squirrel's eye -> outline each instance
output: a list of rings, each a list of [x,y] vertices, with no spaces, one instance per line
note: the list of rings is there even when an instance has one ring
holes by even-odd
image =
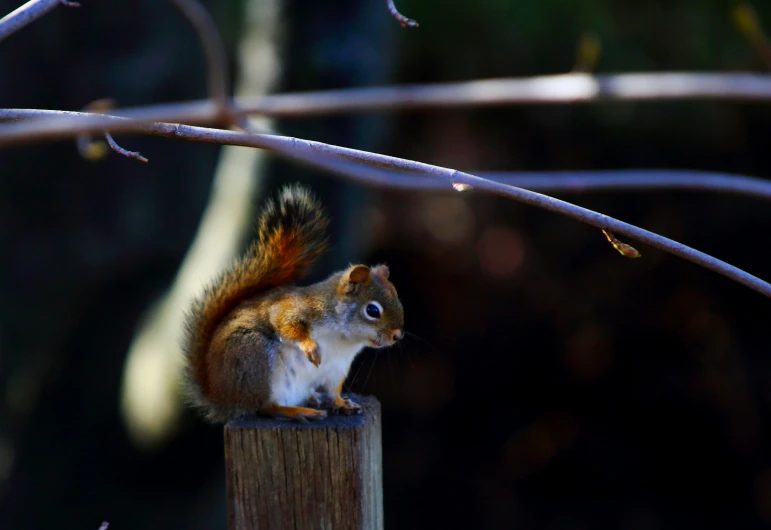
[[[377,302],[373,301],[368,303],[365,309],[364,313],[367,318],[371,320],[376,320],[380,318],[382,314],[382,306]]]

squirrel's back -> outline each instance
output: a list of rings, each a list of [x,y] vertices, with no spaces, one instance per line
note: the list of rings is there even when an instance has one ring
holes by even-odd
[[[210,346],[218,325],[244,300],[277,287],[292,283],[304,276],[314,261],[326,249],[326,230],[328,223],[320,205],[307,189],[296,185],[283,187],[276,201],[268,200],[258,217],[258,235],[243,256],[218,276],[193,303],[186,320],[186,334],[184,340],[184,351],[186,363],[185,385],[187,393],[194,403],[205,407],[212,405],[211,384],[208,371],[213,364],[209,358]]]

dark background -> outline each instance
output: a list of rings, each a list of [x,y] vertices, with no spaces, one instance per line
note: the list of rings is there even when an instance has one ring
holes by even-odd
[[[324,196],[336,220],[336,250],[314,277],[350,261],[387,261],[406,308],[407,330],[419,335],[386,352],[365,352],[353,367],[350,389],[379,397],[383,407],[385,514],[388,528],[658,529],[671,528],[762,528],[771,523],[771,361],[768,299],[713,273],[640,244],[643,259],[627,260],[614,251],[597,229],[517,203],[478,194],[383,193],[274,161],[260,176],[272,185],[303,179]],[[226,528],[221,431],[188,414],[180,432],[152,451],[133,445],[120,414],[119,393],[125,357],[142,313],[168,288],[200,221],[220,149],[215,146],[133,136],[121,142],[151,159],[147,165],[115,155],[95,164],[81,159],[72,140],[2,149],[0,162],[0,529],[95,529],[107,519],[115,530]],[[282,3],[279,92],[555,73],[572,70],[581,34],[593,31],[604,44],[598,72],[694,70],[763,72],[764,64],[731,22],[731,1],[639,0],[401,0],[398,7],[422,25],[416,30],[401,29],[380,0],[295,0]],[[287,134],[468,170],[553,170],[657,168],[716,170],[768,177],[771,118],[767,105],[707,101],[503,107],[284,121],[276,127]],[[97,98],[114,97],[127,106],[205,97],[205,77],[196,37],[167,1],[101,2],[85,0],[80,10],[59,8],[0,44],[0,105],[7,107],[78,109]],[[771,278],[768,203],[753,198],[686,192],[603,193],[564,198],[681,241],[764,278]],[[232,54],[243,31],[242,1],[208,2]],[[347,240],[360,224],[369,228],[361,252]],[[771,2],[756,1],[760,20],[771,21]],[[0,13],[11,12],[21,1],[1,0]]]

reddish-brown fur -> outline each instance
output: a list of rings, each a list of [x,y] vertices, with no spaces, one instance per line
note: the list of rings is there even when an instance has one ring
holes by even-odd
[[[215,351],[224,356],[227,349],[220,340],[214,340],[216,331],[241,303],[257,295],[278,287],[293,283],[304,276],[314,261],[326,248],[325,230],[328,222],[320,208],[306,192],[299,188],[288,188],[279,199],[278,203],[268,202],[260,218],[258,232],[259,240],[252,244],[244,256],[229,269],[224,272],[194,305],[188,320],[186,353],[189,378],[197,387],[197,393],[207,400],[220,401],[217,397],[227,396],[232,389],[222,387],[221,382],[230,379],[226,377],[209,377],[226,366],[222,359],[216,359]],[[228,336],[221,336],[223,342]],[[299,328],[296,333],[303,334]]]
[[[199,320],[203,326],[199,329],[194,347],[200,353],[207,349],[217,327],[228,313],[244,300],[273,288],[294,282],[302,277],[307,269],[316,259],[318,252],[309,255],[301,253],[302,242],[290,238],[290,240],[278,240],[282,243],[275,248],[275,252],[269,256],[261,256],[264,262],[281,265],[268,271],[262,277],[256,278],[246,274],[225,285],[221,296],[216,297],[215,303],[207,305]],[[194,376],[200,382],[202,391],[205,396],[210,392],[206,366],[203,355],[195,355],[191,358],[200,360],[193,366]],[[308,331],[297,328],[296,335],[299,341],[303,333],[307,336]],[[278,233],[275,238],[281,238],[284,234]]]
[[[302,187],[282,190],[278,203],[269,202],[259,219],[258,239],[241,258],[222,274],[194,304],[188,318],[186,343],[187,371],[186,388],[194,404],[202,408],[210,421],[224,421],[244,413],[255,412],[301,420],[323,418],[326,412],[295,405],[312,405],[314,391],[323,391],[325,408],[348,414],[360,412],[359,406],[341,396],[342,386],[353,358],[366,344],[384,348],[402,337],[403,309],[393,286],[388,280],[388,266],[352,265],[311,286],[295,287],[290,285],[302,277],[325,247],[327,221],[318,205]],[[320,372],[305,371],[305,360],[296,355],[296,345]],[[370,301],[376,301],[384,314],[372,316],[365,312]],[[322,363],[327,354],[331,356],[332,362]]]
[[[288,407],[276,405],[271,405],[264,408],[263,412],[275,416],[282,416],[293,419],[302,421],[308,419],[318,419],[323,418],[327,415],[326,411],[311,408],[301,407]]]

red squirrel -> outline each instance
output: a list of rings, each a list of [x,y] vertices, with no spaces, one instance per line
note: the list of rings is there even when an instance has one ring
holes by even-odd
[[[199,408],[208,421],[220,423],[251,413],[304,421],[325,418],[327,411],[346,414],[357,414],[362,411],[358,405],[340,395],[354,357],[365,347],[383,348],[391,345],[403,337],[403,308],[386,266],[352,265],[315,284],[302,287],[292,284],[307,274],[311,265],[326,248],[328,220],[316,198],[306,189],[296,185],[282,188],[276,201],[268,200],[258,217],[257,237],[243,256],[218,276],[192,304],[187,316],[185,340],[185,387],[193,405]]]

